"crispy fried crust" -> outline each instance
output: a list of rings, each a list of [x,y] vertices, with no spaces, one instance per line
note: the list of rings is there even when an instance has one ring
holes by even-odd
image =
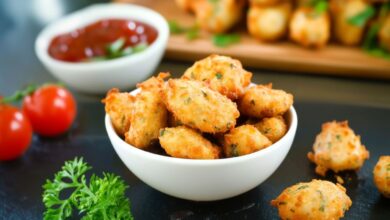
[[[249,72],[243,69],[241,62],[237,60],[230,57],[224,56],[215,55],[211,55],[203,59],[194,63],[194,65],[187,69],[182,77],[184,79],[188,79],[202,81],[204,82],[212,89],[219,92],[224,95],[233,100],[239,98],[243,94],[244,88],[250,84],[252,73]]]
[[[354,25],[349,22],[349,18],[353,17],[365,11],[370,5],[366,1],[362,0],[330,0],[330,9],[333,20],[333,31],[335,39],[339,42],[345,45],[349,45],[350,46],[359,44],[361,42],[364,32],[366,24],[360,26]]]
[[[224,136],[223,147],[224,152],[226,157],[233,157],[240,156],[256,152],[267,147],[271,145],[272,143],[267,137],[263,135],[252,125],[243,125],[233,129],[228,133]]]
[[[196,3],[204,0],[175,0],[175,1],[179,8],[180,8],[185,11],[192,12],[193,12],[194,7]]]
[[[109,115],[113,126],[115,130],[120,136],[124,136],[125,132],[129,131],[131,117],[132,113],[134,98],[135,97],[126,92],[122,93],[117,88],[113,88],[107,92],[106,98],[101,101],[105,104],[105,112]]]
[[[287,1],[285,0],[249,0],[251,6],[270,6],[283,2]]]
[[[241,18],[244,12],[245,0],[222,0],[214,1],[204,0],[196,3],[193,7],[196,19],[197,24],[204,30],[214,33],[223,33],[232,28]]]
[[[338,184],[333,184],[332,182],[320,180],[312,180],[311,182],[303,183],[299,183],[285,189],[276,199],[271,201],[271,205],[278,208],[280,219],[303,220],[330,220],[328,219],[336,220],[342,218],[347,210],[348,210],[353,203],[346,193],[346,189],[342,186]]]
[[[277,117],[265,118],[264,118],[259,122],[253,125],[257,128],[257,129],[273,143],[274,143],[280,139],[286,134],[287,130],[287,126],[285,121],[282,116],[275,116]]]
[[[327,43],[330,37],[330,19],[328,13],[324,12],[318,15],[313,8],[309,7],[301,7],[295,10],[290,21],[289,27],[290,31],[290,38],[297,43],[305,47],[311,47],[320,48],[324,47]]]
[[[180,158],[197,159],[219,159],[221,151],[219,147],[213,144],[202,136],[199,132],[191,128],[184,126],[180,126],[178,127],[161,129],[159,139],[161,145],[169,156]]]
[[[267,85],[261,85],[250,87],[239,100],[238,105],[239,109],[242,114],[247,116],[259,118],[268,117],[272,117],[282,115],[292,106],[293,102],[293,96],[285,91],[281,90],[272,89],[272,83]]]
[[[167,88],[163,93],[165,103],[170,112],[172,112],[176,118],[184,124],[190,127],[195,128],[203,132],[214,133],[226,132],[235,126],[236,120],[239,116],[236,104],[226,97],[217,92],[212,90],[200,82],[180,79],[172,79],[168,81]]]
[[[382,24],[378,34],[380,45],[384,48],[389,52],[390,52],[390,14],[388,14],[384,20]]]
[[[365,160],[369,158],[369,154],[364,145],[361,145],[360,136],[355,135],[354,131],[349,127],[347,121],[339,122],[333,121],[322,124],[322,132],[317,135],[313,148],[313,152],[308,152],[308,157],[313,163],[317,164],[316,171],[317,174],[324,176],[329,169],[337,173],[337,172],[345,170],[357,170],[361,168]]]
[[[129,131],[125,135],[125,141],[130,144],[138,148],[147,148],[158,138],[159,130],[167,126],[167,121],[168,113],[166,108],[161,97],[161,93],[164,86],[164,81],[163,79],[170,75],[165,73],[160,73],[158,77],[153,77],[149,79],[144,82],[137,85],[137,87],[141,88],[141,92],[137,94],[134,104],[133,110],[133,114],[131,118],[131,125]]]
[[[249,34],[255,38],[262,41],[275,41],[280,39],[287,34],[288,24],[292,8],[292,3],[287,1],[281,1],[283,2],[274,5],[264,6],[254,6],[250,7],[248,12],[247,19],[247,23]]]
[[[380,193],[387,198],[390,198],[390,156],[381,156],[373,170],[374,182]]]

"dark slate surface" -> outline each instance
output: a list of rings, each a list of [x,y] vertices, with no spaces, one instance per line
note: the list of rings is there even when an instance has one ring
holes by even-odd
[[[65,160],[72,159],[77,156],[83,156],[94,168],[93,172],[100,173],[104,171],[113,172],[123,177],[130,186],[127,194],[132,203],[132,211],[136,219],[277,219],[277,210],[269,205],[270,200],[274,198],[286,187],[301,181],[309,181],[314,178],[320,178],[314,172],[314,165],[307,160],[306,154],[310,149],[316,135],[320,130],[320,126],[322,122],[335,119],[340,120],[348,118],[353,129],[362,136],[362,140],[369,150],[371,157],[357,174],[353,172],[347,172],[340,174],[346,181],[347,192],[353,201],[353,205],[346,215],[346,219],[387,219],[390,215],[390,200],[383,199],[375,188],[372,179],[372,170],[380,154],[390,154],[388,139],[390,125],[388,117],[390,110],[386,109],[315,103],[297,102],[296,107],[299,117],[298,131],[291,150],[279,169],[264,183],[252,190],[235,198],[214,202],[192,202],[174,198],[163,194],[149,187],[134,176],[124,165],[116,155],[105,133],[103,121],[104,113],[101,104],[80,104],[79,118],[69,134],[53,139],[46,139],[35,137],[33,144],[25,156],[18,160],[0,164],[0,219],[41,219],[43,210],[41,199],[42,190],[41,186],[47,178],[52,178],[54,173],[60,168]],[[326,179],[335,181],[334,175],[330,173]]]

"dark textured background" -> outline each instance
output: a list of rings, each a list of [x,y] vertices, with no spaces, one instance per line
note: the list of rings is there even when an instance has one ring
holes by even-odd
[[[372,169],[381,154],[390,154],[390,82],[282,73],[263,70],[253,70],[253,81],[257,83],[273,82],[276,87],[285,89],[295,95],[295,105],[299,118],[297,135],[291,150],[279,169],[265,182],[251,191],[237,197],[217,202],[193,202],[172,198],[149,187],[134,176],[123,164],[115,153],[106,135],[103,120],[103,108],[99,101],[102,97],[75,93],[79,106],[78,117],[70,133],[54,139],[46,139],[35,136],[31,147],[21,159],[14,161],[0,164],[0,219],[41,219],[44,208],[41,201],[42,185],[47,178],[53,178],[54,173],[58,171],[65,161],[82,155],[88,163],[94,167],[93,171],[99,174],[104,171],[113,172],[123,177],[130,188],[127,193],[132,203],[132,211],[136,219],[277,219],[277,210],[269,205],[269,201],[274,198],[286,187],[301,181],[309,181],[314,178],[319,178],[314,172],[314,165],[309,163],[306,156],[323,122],[335,119],[339,120],[348,119],[352,128],[362,136],[362,141],[370,151],[371,156],[358,173],[348,172],[340,174],[346,181],[347,192],[353,201],[353,205],[346,215],[346,219],[390,219],[390,202],[379,195],[372,181]],[[25,84],[33,82],[40,83],[54,80],[39,62],[34,54],[33,46],[36,35],[43,26],[57,17],[93,2],[86,0],[32,0],[28,1],[18,0],[1,0],[0,8],[0,95],[8,95]],[[191,64],[164,60],[157,70],[169,70],[176,76]],[[327,179],[334,181],[334,175],[328,174]]]

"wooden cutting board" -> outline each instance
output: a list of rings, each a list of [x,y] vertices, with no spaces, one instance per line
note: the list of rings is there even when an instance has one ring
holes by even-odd
[[[262,43],[254,39],[242,31],[240,43],[224,48],[215,47],[212,43],[210,34],[206,33],[201,33],[201,37],[195,40],[190,41],[183,35],[171,35],[167,47],[165,57],[178,60],[193,61],[198,60],[213,53],[231,56],[240,60],[246,67],[252,67],[293,72],[315,74],[328,74],[348,76],[390,79],[390,60],[374,57],[363,52],[360,48],[348,47],[332,44],[320,50],[306,49],[287,41],[278,43]],[[133,3],[148,7],[155,10],[160,13],[168,20],[174,20],[183,25],[192,26],[195,21],[193,15],[184,12],[177,7],[173,0],[115,0],[119,2]]]

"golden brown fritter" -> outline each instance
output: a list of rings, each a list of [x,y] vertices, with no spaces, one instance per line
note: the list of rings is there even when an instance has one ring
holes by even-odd
[[[223,144],[223,149],[226,157],[233,157],[240,156],[256,152],[267,147],[271,145],[272,143],[267,137],[263,135],[252,125],[242,125],[231,130],[229,133],[225,134]]]
[[[225,32],[233,27],[241,18],[244,12],[245,0],[220,0],[216,1],[205,0],[195,3],[194,10],[195,15],[197,24],[204,30],[214,33],[221,33]]]
[[[165,103],[169,111],[173,113],[175,117],[185,125],[198,129],[203,132],[214,133],[226,132],[235,126],[236,120],[239,116],[236,104],[226,97],[211,89],[201,82],[197,81],[178,79],[172,79],[168,81],[167,87],[163,95]]]
[[[277,4],[283,2],[288,2],[285,0],[249,0],[251,6],[268,6]]]
[[[249,34],[255,38],[262,41],[275,41],[281,39],[286,33],[288,28],[288,24],[291,12],[292,7],[291,2],[286,1],[282,1],[281,3],[273,5],[265,6],[250,6],[247,17],[247,23]]]
[[[290,32],[290,38],[297,43],[303,46],[308,47],[313,47],[320,48],[326,45],[330,37],[330,21],[329,17],[328,12],[318,13],[311,7],[301,7],[296,9],[292,16],[289,26]]]
[[[282,116],[275,116],[277,117],[265,118],[264,118],[259,122],[253,125],[257,128],[257,129],[273,143],[274,143],[280,139],[286,134],[287,130],[287,126],[285,121]]]
[[[244,90],[250,83],[252,75],[251,73],[243,69],[241,62],[237,60],[230,57],[217,55],[211,55],[203,59],[194,63],[194,65],[187,69],[182,77],[184,79],[189,79],[201,81],[205,82],[210,88],[221,93],[229,98],[234,100],[241,96]]]
[[[176,3],[179,7],[180,8],[185,11],[192,12],[193,12],[194,7],[196,3],[204,0],[175,0]]]
[[[337,173],[337,172],[345,170],[357,170],[361,168],[365,160],[370,156],[364,145],[361,145],[360,136],[355,135],[354,131],[349,127],[347,121],[339,122],[333,121],[322,124],[322,132],[318,134],[313,145],[313,152],[308,152],[308,158],[317,165],[316,169],[316,173],[325,177],[327,170],[332,170]]]
[[[305,6],[312,6],[313,4],[313,0],[293,0],[294,4],[296,7]]]
[[[384,20],[381,26],[378,34],[380,45],[384,48],[389,52],[390,52],[390,14],[388,14]]]
[[[168,78],[170,75],[170,73],[164,72],[160,72],[157,77],[152,77],[143,82],[137,84],[137,87],[143,90],[153,90],[157,92],[160,92],[164,89],[165,85],[164,79]]]
[[[133,114],[131,118],[129,131],[125,135],[125,141],[130,144],[138,148],[147,148],[158,138],[159,130],[167,126],[167,121],[168,113],[161,96],[162,89],[164,88],[164,83],[163,79],[170,75],[165,73],[160,73],[158,77],[153,77],[137,85],[141,90],[136,96],[134,103],[133,110]]]
[[[132,113],[134,98],[130,93],[125,92],[121,93],[118,88],[114,88],[109,90],[106,96],[102,101],[105,105],[105,112],[109,115],[113,126],[118,135],[123,136],[129,129],[130,125],[130,121]]]
[[[219,147],[214,145],[209,141],[202,136],[199,132],[193,129],[189,128],[185,126],[180,126],[178,127],[161,129],[159,139],[161,145],[169,156],[180,158],[197,159],[219,159],[221,151]]]
[[[379,191],[384,197],[389,198],[390,198],[390,156],[380,156],[379,160],[373,170],[374,182]]]
[[[364,32],[366,24],[360,26],[351,24],[349,20],[353,17],[365,11],[370,5],[366,1],[362,0],[330,0],[330,9],[333,20],[333,32],[336,39],[341,43],[345,45],[356,45],[360,43],[362,39]]]
[[[285,91],[281,90],[272,89],[272,83],[267,85],[259,85],[248,88],[244,94],[239,100],[238,105],[239,109],[242,114],[247,116],[259,118],[268,117],[272,117],[284,114],[292,106],[293,102],[293,96]]]
[[[348,210],[353,203],[346,193],[346,189],[342,186],[328,181],[318,180],[312,180],[311,182],[299,183],[285,189],[276,199],[271,201],[271,205],[278,208],[280,219],[301,220],[336,220],[342,218],[347,210]]]

